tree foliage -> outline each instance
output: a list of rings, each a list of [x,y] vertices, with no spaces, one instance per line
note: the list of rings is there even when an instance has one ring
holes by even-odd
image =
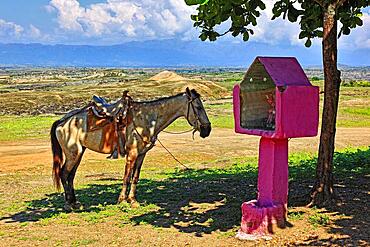
[[[203,41],[207,40],[214,41],[219,37],[228,34],[235,36],[241,35],[244,41],[248,40],[250,36],[254,34],[253,27],[257,25],[258,18],[266,7],[262,0],[186,0],[187,4],[200,4],[197,8],[198,13],[190,17],[194,22],[194,27],[200,28],[201,32],[199,38]],[[322,37],[323,31],[323,8],[327,5],[334,2],[339,6],[336,11],[336,18],[342,25],[339,34],[349,35],[352,29],[363,24],[361,19],[362,13],[362,9],[370,5],[370,0],[279,0],[275,2],[273,9],[273,19],[280,17],[287,19],[291,22],[295,22],[299,21],[300,30],[299,39],[306,39],[306,47],[311,46],[311,40],[316,37]],[[231,23],[227,30],[222,30],[220,25],[225,22]]]

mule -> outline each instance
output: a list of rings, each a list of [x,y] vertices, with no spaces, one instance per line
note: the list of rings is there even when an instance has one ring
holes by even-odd
[[[190,90],[186,87],[186,92],[173,96],[151,101],[141,102],[133,101],[128,113],[127,118],[131,120],[127,122],[125,138],[126,163],[124,173],[122,189],[118,198],[118,203],[127,202],[133,204],[138,205],[136,198],[136,190],[143,161],[146,154],[155,144],[158,134],[178,118],[185,117],[194,130],[199,132],[202,138],[209,136],[211,131],[211,125],[199,95],[194,89]],[[114,147],[109,144],[108,133],[102,128],[98,128],[93,131],[89,131],[88,126],[89,117],[88,108],[67,113],[63,118],[54,122],[51,129],[51,143],[53,155],[53,179],[56,187],[59,191],[62,183],[65,194],[65,210],[79,209],[81,205],[76,199],[73,182],[76,172],[86,148],[101,153],[108,154],[112,153]]]

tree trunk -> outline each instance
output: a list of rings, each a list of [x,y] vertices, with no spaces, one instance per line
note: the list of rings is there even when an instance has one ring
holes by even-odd
[[[337,21],[335,18],[335,4],[329,4],[324,11],[322,49],[324,73],[324,104],[322,116],[322,123],[318,158],[318,162],[316,170],[316,181],[311,194],[312,200],[309,206],[324,206],[333,203],[336,198],[333,187],[333,158],[335,142],[336,124],[337,113],[339,97],[340,80],[340,72],[337,68]]]

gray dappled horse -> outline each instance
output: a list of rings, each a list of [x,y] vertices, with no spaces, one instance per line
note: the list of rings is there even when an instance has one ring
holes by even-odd
[[[211,129],[211,125],[204,108],[199,95],[194,89],[189,91],[188,87],[184,93],[152,101],[142,102],[137,102],[133,101],[127,116],[130,120],[127,125],[125,139],[126,163],[123,181],[123,187],[118,199],[119,203],[124,202],[128,202],[132,204],[137,204],[136,197],[136,188],[139,178],[140,170],[146,153],[153,147],[159,133],[179,117],[186,117],[187,121],[195,130],[199,131],[202,138],[209,136]],[[65,192],[65,209],[69,210],[81,207],[80,203],[76,200],[73,183],[76,172],[86,148],[100,153],[111,154],[115,148],[111,145],[103,145],[108,141],[104,132],[104,128],[98,129],[90,132],[88,128],[89,115],[87,110],[83,110],[73,114],[69,114],[53,123],[51,130],[51,140],[53,155],[53,178],[56,186],[59,190],[61,182]]]

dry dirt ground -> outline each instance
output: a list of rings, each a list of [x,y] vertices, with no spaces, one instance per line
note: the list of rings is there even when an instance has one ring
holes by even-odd
[[[159,138],[166,147],[177,157],[191,163],[198,163],[207,160],[213,160],[219,157],[222,164],[222,158],[246,156],[257,156],[259,137],[237,134],[233,130],[227,129],[214,129],[209,138],[203,139],[196,136],[194,142],[191,138],[191,133],[177,135],[173,135],[165,133],[161,133]],[[6,142],[0,142],[0,171],[2,174],[36,167],[41,168],[50,169],[51,165],[51,159],[50,144],[48,140],[27,140],[29,141]],[[370,128],[338,128],[336,138],[336,149],[343,149],[347,147],[366,146],[370,145]],[[291,139],[289,145],[290,152],[310,152],[314,153],[317,149],[319,140],[317,136],[312,138],[301,138]],[[148,153],[146,159],[161,161],[159,163],[171,166],[174,162],[163,148],[157,143],[156,147]],[[99,154],[91,151],[87,151],[84,156],[84,160],[95,159],[105,159],[105,155]],[[207,164],[203,164],[204,168],[207,168]]]
[[[243,242],[233,238],[234,234],[225,236],[219,230],[200,235],[195,231],[180,231],[181,225],[166,227],[153,227],[149,225],[126,225],[120,228],[110,223],[98,224],[71,225],[49,224],[46,229],[42,224],[31,225],[24,225],[20,222],[12,222],[8,220],[0,220],[0,246],[32,246],[36,245],[73,246],[85,245],[94,246],[120,246],[129,244],[143,246],[266,246],[301,245],[346,245],[355,243],[355,245],[366,245],[370,243],[366,236],[369,225],[368,220],[341,217],[339,221],[335,221],[341,211],[332,213],[332,220],[339,223],[333,223],[326,227],[313,227],[298,221],[294,223],[292,227],[277,230],[274,238],[270,241],[248,242]],[[174,155],[190,167],[197,168],[222,167],[226,160],[234,157],[249,156],[257,156],[259,137],[235,134],[233,130],[227,129],[214,129],[209,138],[203,139],[196,137],[194,142],[191,138],[191,134],[173,135],[163,133],[158,137]],[[16,174],[49,173],[51,168],[51,159],[50,148],[48,140],[32,140],[16,142],[0,142],[0,175],[10,177]],[[336,149],[343,149],[347,147],[370,146],[370,128],[340,128],[337,130]],[[149,152],[144,163],[143,170],[170,168],[178,166],[161,146],[157,145],[153,150]],[[313,138],[302,138],[292,139],[289,144],[290,152],[316,152],[318,145],[318,137]],[[85,155],[80,169],[88,173],[89,168],[83,165],[91,160],[99,160],[104,161],[106,156],[88,151]],[[356,211],[356,215],[369,213],[367,205],[358,206],[357,198],[353,195],[353,205],[349,202],[350,210]],[[190,210],[202,210],[205,204],[189,203]],[[84,239],[92,239],[95,241],[79,242],[70,242],[75,237],[84,236]],[[309,210],[300,206],[290,208],[292,212],[302,213]],[[205,213],[221,206],[216,202],[205,209]],[[368,180],[363,182],[365,188],[357,188],[361,192],[368,189]],[[13,232],[13,237],[4,233],[9,231]],[[40,181],[41,186],[49,181]],[[349,223],[351,219],[356,220],[353,224]],[[0,203],[7,199],[2,197]],[[210,159],[214,162],[204,162]],[[18,234],[22,237],[14,238]],[[21,184],[20,180],[14,183]],[[356,241],[351,241],[357,236]],[[32,242],[26,241],[32,238]],[[161,167],[156,166],[161,163]],[[32,231],[28,229],[32,226]]]

